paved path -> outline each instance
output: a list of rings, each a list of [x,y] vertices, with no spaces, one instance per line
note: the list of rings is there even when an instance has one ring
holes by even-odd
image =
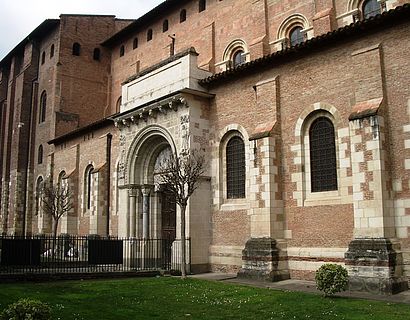
[[[204,274],[192,275],[189,277],[213,281],[220,281],[264,288],[268,288],[276,290],[291,291],[298,291],[316,294],[321,294],[321,292],[316,289],[316,285],[313,281],[297,280],[293,279],[276,282],[267,282],[237,278],[236,274],[218,273],[206,273]],[[337,296],[384,301],[392,303],[405,303],[410,304],[410,290],[389,296],[385,295],[373,295],[368,293],[350,292],[345,292],[335,295]]]

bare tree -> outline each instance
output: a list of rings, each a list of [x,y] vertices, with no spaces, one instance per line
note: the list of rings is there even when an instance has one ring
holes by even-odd
[[[58,224],[60,219],[63,215],[68,213],[73,207],[72,200],[71,202],[72,193],[68,186],[60,182],[54,185],[53,185],[51,181],[45,181],[42,187],[41,192],[41,206],[44,214],[52,218],[52,229],[54,240],[57,236]]]
[[[175,198],[175,202],[180,206],[181,214],[181,267],[182,278],[186,278],[186,208],[190,197],[199,185],[199,179],[204,173],[205,159],[203,155],[194,150],[190,150],[184,152],[179,155],[173,154],[161,162],[157,170],[158,178],[158,183],[167,185],[168,189]]]

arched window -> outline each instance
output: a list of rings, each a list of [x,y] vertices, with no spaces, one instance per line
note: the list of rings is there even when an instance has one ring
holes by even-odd
[[[362,6],[363,18],[366,19],[377,15],[381,13],[381,8],[379,2],[376,0],[365,0]]]
[[[94,169],[92,165],[88,165],[85,172],[84,183],[84,189],[85,209],[88,210],[91,208],[92,196],[92,187],[93,183],[92,178],[93,178],[92,174]]]
[[[40,98],[39,123],[41,123],[45,121],[46,115],[47,97],[46,91],[43,91]]]
[[[42,164],[43,160],[43,148],[41,144],[38,148],[38,164]]]
[[[124,56],[125,50],[125,48],[123,44],[120,48],[120,57]]]
[[[290,45],[292,46],[296,46],[297,45],[304,42],[304,35],[302,31],[304,29],[300,26],[299,26],[292,28],[289,34]]]
[[[54,44],[52,44],[50,50],[50,59],[53,58],[55,49]]]
[[[238,136],[233,136],[228,142],[226,148],[226,174],[227,194],[227,198],[230,199],[245,198],[245,147],[242,138]]]
[[[164,32],[168,31],[169,27],[169,23],[167,19],[163,21],[163,32]]]
[[[152,40],[153,36],[153,32],[152,29],[149,29],[147,32],[147,42]]]
[[[317,192],[337,190],[337,167],[336,158],[335,135],[334,127],[332,122],[329,118],[322,116],[313,121],[309,129],[310,160],[311,178],[311,192]]]
[[[226,69],[236,67],[248,61],[249,55],[249,49],[245,41],[241,39],[235,39],[228,45],[224,51],[223,58],[223,60],[226,64]]]
[[[76,42],[76,43],[73,44],[72,49],[72,55],[76,56],[80,56],[81,46],[80,44]]]
[[[236,67],[244,63],[245,61],[245,55],[243,50],[242,49],[238,49],[240,50],[235,51],[232,57],[233,68],[234,67]]]
[[[43,51],[41,58],[41,64],[43,65],[45,62],[45,52]]]
[[[186,9],[182,9],[180,13],[180,23],[184,22],[185,21],[186,21],[187,16]]]
[[[133,43],[133,49],[139,48],[138,47],[138,38],[134,38]]]
[[[43,188],[44,182],[42,177],[40,177],[37,179],[36,188],[36,195],[35,208],[35,214],[41,216],[42,200]]]
[[[199,0],[199,12],[201,12],[205,10],[206,10],[206,0]]]
[[[93,60],[98,61],[99,61],[101,56],[101,52],[99,48],[95,48],[93,52]]]
[[[120,109],[122,102],[122,96],[121,96],[117,99],[116,106],[116,111],[119,112],[120,110]]]

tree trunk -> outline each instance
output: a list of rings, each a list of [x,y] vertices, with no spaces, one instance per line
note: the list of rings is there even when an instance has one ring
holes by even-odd
[[[185,227],[186,223],[185,220],[186,205],[182,205],[180,206],[181,212],[181,261],[181,278],[184,279],[186,278],[186,232]]]
[[[52,219],[52,229],[53,239],[52,252],[52,256],[55,257],[56,249],[57,232],[58,226],[58,220],[54,219],[54,216]]]

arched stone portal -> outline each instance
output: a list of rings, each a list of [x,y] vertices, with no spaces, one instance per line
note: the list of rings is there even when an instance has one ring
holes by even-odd
[[[156,126],[148,126],[136,136],[128,150],[127,160],[125,165],[126,171],[124,182],[122,189],[122,199],[127,198],[126,207],[124,205],[124,201],[121,201],[120,212],[127,212],[124,221],[127,227],[123,235],[127,236],[147,239],[150,238],[162,238],[166,235],[174,241],[176,232],[176,212],[175,203],[167,190],[166,186],[160,186],[156,178],[159,165],[162,159],[172,154],[175,150],[175,145],[173,140],[169,133],[163,128]]]

